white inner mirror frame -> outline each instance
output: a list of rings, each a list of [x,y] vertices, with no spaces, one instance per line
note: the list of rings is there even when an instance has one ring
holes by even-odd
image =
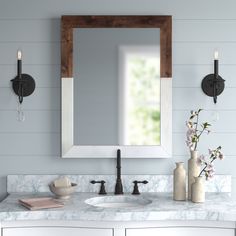
[[[116,153],[117,149],[120,149],[122,153],[122,157],[127,158],[170,158],[172,154],[172,78],[161,78],[161,122],[161,141],[160,145],[137,146],[100,146],[74,145],[74,100],[73,87],[74,82],[73,78],[62,78],[62,89],[61,93],[62,97],[62,105],[61,109],[62,113],[62,128],[61,132],[62,144],[62,158],[112,158],[116,157]]]

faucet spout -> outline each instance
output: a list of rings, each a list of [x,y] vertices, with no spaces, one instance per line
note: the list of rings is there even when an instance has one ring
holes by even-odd
[[[119,148],[117,151],[117,167],[116,165],[117,171],[117,176],[115,188],[115,194],[123,194],[123,189],[121,177],[121,151]]]

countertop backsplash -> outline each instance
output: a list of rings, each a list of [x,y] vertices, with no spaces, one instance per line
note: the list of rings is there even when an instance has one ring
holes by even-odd
[[[79,184],[78,185],[76,192],[98,192],[101,184],[90,184],[90,180],[103,180],[107,182],[105,184],[107,192],[114,192],[116,179],[116,175],[7,175],[7,193],[19,193],[30,192],[34,193],[41,192],[50,192],[48,185],[57,178],[61,176],[67,176],[71,182]],[[140,184],[139,188],[141,192],[173,192],[173,175],[122,175],[122,180],[124,192],[128,193],[132,192],[133,188],[133,180],[147,180],[149,183],[145,185]],[[231,192],[231,175],[215,175],[210,181],[206,181],[206,192]]]

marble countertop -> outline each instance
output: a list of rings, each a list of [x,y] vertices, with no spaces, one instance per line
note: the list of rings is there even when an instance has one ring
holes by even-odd
[[[35,194],[23,193],[11,193],[5,200],[0,203],[0,221],[29,220],[70,220],[103,221],[132,221],[165,220],[193,220],[236,221],[236,200],[231,199],[230,194],[224,193],[207,193],[205,203],[193,203],[189,201],[172,201],[172,194],[168,193],[142,193],[139,197],[151,200],[153,202],[146,206],[135,208],[124,208],[120,209],[95,207],[85,203],[86,199],[99,196],[98,194],[92,193],[77,193],[72,196],[70,200],[66,201],[64,208],[30,211],[18,204],[18,199],[28,197],[51,196],[50,193],[39,193]]]

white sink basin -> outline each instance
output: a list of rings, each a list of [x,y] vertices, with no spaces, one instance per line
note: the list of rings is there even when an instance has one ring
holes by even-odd
[[[143,207],[151,203],[152,201],[141,197],[141,196],[106,196],[102,197],[96,197],[85,200],[85,203],[96,207],[109,208],[134,208]]]

